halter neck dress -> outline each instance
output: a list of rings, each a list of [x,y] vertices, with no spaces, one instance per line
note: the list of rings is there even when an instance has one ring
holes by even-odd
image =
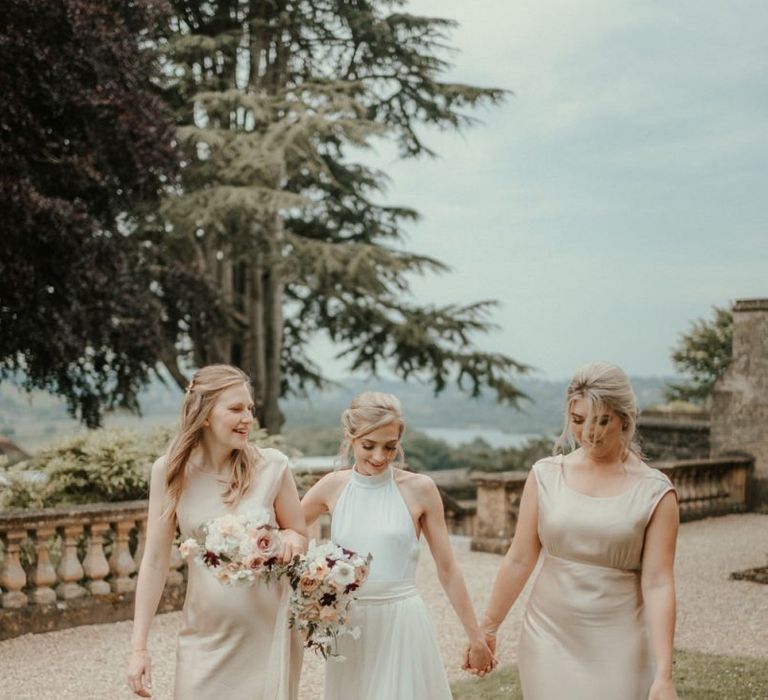
[[[364,555],[369,552],[373,554],[368,581],[361,587],[349,624],[361,628],[358,640],[346,635],[339,640],[339,652],[347,660],[340,662],[331,660],[326,665],[325,700],[448,700],[452,697],[433,627],[425,605],[414,586],[420,547],[413,521],[390,467],[380,474],[365,476],[353,469],[332,512],[331,539],[335,543]]]
[[[603,700],[646,700],[655,673],[645,625],[643,599],[640,585],[642,557],[646,528],[661,498],[675,487],[659,470],[649,468],[625,491],[612,497],[593,497],[572,489],[565,480],[562,458],[547,458],[533,465],[538,497],[538,532],[542,547],[543,562],[524,613],[518,657],[518,667],[525,700]]]

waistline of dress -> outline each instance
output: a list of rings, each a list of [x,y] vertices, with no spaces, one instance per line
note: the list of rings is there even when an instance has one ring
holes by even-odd
[[[614,573],[627,575],[638,576],[641,574],[640,570],[634,569],[624,569],[592,563],[587,561],[560,557],[553,555],[548,552],[544,552],[544,559],[552,559],[555,563],[562,562],[568,565],[576,565],[583,566]]]
[[[364,605],[379,604],[384,604],[413,597],[418,595],[418,591],[415,585],[412,581],[367,581],[361,588],[357,596],[357,602]]]

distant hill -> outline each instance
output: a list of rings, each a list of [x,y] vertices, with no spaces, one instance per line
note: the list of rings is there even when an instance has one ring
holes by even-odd
[[[451,386],[436,398],[431,389],[422,383],[382,379],[366,380],[349,377],[321,392],[313,392],[309,399],[288,399],[282,403],[289,428],[337,426],[340,415],[355,394],[369,388],[396,394],[402,402],[411,428],[493,428],[512,433],[534,433],[551,432],[560,427],[562,419],[563,397],[566,381],[551,381],[526,377],[518,379],[518,386],[533,399],[521,401],[520,410],[497,404],[489,392],[476,399],[468,397]],[[43,392],[23,393],[10,383],[0,384],[0,434],[8,437],[28,451],[33,451],[48,443],[82,428],[67,414],[64,402]],[[172,426],[177,420],[181,393],[177,388],[154,381],[141,396],[142,417],[120,411],[108,417],[107,424],[129,426],[144,430],[159,424]],[[631,379],[642,408],[661,402],[663,388],[673,378],[665,377],[639,377]]]
[[[309,400],[290,399],[282,404],[287,422],[292,427],[317,427],[337,425],[340,413],[346,408],[354,395],[366,389],[374,389],[395,394],[400,398],[410,425],[416,428],[435,427],[457,428],[474,427],[488,427],[515,433],[535,433],[548,432],[559,428],[562,422],[563,398],[567,380],[551,381],[532,378],[521,378],[517,384],[532,400],[521,400],[519,410],[497,403],[489,391],[479,398],[471,398],[452,386],[436,397],[429,387],[416,382],[405,383],[393,380],[379,380],[367,381],[351,378],[342,381],[341,386],[314,393]],[[671,378],[641,377],[631,379],[641,408],[663,402],[663,389]]]

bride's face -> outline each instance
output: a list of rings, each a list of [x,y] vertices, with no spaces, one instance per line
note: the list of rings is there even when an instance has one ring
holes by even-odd
[[[592,408],[588,399],[582,398],[574,401],[571,407],[569,417],[571,431],[578,443],[588,452],[598,457],[604,457],[623,450],[622,433],[622,419],[616,412],[608,408],[597,406]]]
[[[397,453],[400,435],[399,426],[394,422],[353,440],[352,446],[355,463],[358,472],[365,475],[371,475],[383,472],[389,465]]]

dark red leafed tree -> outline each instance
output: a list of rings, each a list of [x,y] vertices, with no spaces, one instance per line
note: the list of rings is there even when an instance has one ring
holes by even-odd
[[[91,426],[99,423],[103,408],[121,405],[136,409],[135,396],[156,363],[163,331],[161,302],[149,286],[154,251],[132,234],[132,213],[147,207],[174,178],[173,118],[151,86],[155,57],[145,47],[147,35],[165,17],[163,4],[150,0],[7,0],[0,15],[0,194],[2,245],[0,249],[0,379],[15,375],[25,386],[42,388],[66,397],[71,411]]]

